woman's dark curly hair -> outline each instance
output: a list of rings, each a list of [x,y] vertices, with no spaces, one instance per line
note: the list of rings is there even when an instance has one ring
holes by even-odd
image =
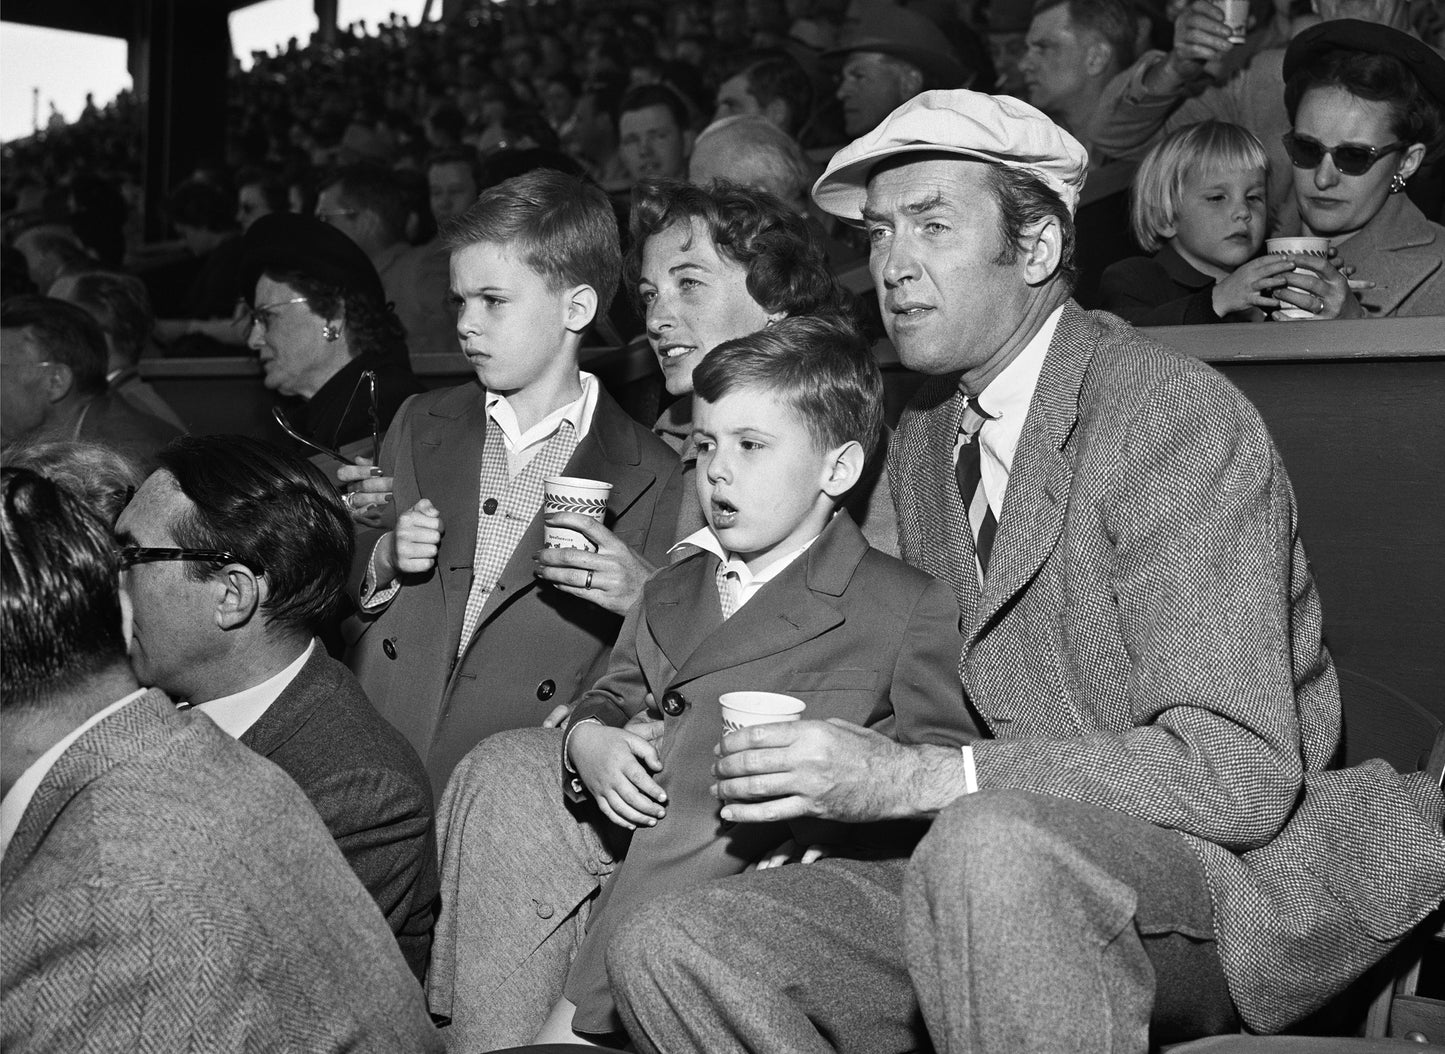
[[[700,220],[720,254],[747,269],[746,287],[753,300],[767,312],[782,312],[788,315],[851,315],[849,298],[830,269],[824,252],[804,219],[772,194],[719,180],[706,189],[674,179],[650,179],[639,182],[633,190],[630,226],[631,242],[625,262],[626,283],[636,299],[643,250],[647,239],[680,223]]]
[[[339,306],[344,308],[345,328],[349,347],[355,356],[372,353],[404,362],[408,356],[405,329],[390,305],[377,303],[369,297],[345,290],[334,284],[318,280],[303,271],[275,269],[268,269],[263,273],[274,281],[285,284],[307,298],[309,307],[323,318],[334,317]]]
[[[1389,107],[1391,134],[1406,144],[1424,143],[1428,157],[1439,151],[1445,126],[1440,104],[1428,93],[1403,61],[1394,56],[1339,48],[1322,53],[1296,71],[1285,85],[1285,101],[1288,115],[1293,125],[1301,101],[1310,88],[1337,87],[1358,98],[1385,103]]]

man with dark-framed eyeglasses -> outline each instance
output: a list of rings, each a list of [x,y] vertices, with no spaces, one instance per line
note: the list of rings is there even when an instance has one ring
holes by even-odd
[[[353,551],[350,521],[335,490],[315,465],[240,435],[181,439],[160,453],[160,468],[144,481],[115,524],[123,591],[131,610],[127,644],[139,681],[210,717],[221,729],[284,769],[306,792],[357,875],[378,903],[416,976],[424,975],[435,917],[437,890],[433,805],[429,782],[413,749],[378,715],[348,669],[330,658],[317,637],[337,612]]]
[[[0,474],[0,625],[6,649],[0,696],[5,728],[0,754],[0,1045],[9,1050],[267,1049],[438,1051],[442,1046],[388,929],[304,794],[276,766],[236,742],[195,711],[179,711],[163,691],[143,687],[126,661],[124,604],[109,527],[80,493],[31,469],[7,467]]]

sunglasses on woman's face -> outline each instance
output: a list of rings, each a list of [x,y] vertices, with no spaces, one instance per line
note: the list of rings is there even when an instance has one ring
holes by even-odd
[[[1318,168],[1327,156],[1331,157],[1336,168],[1341,174],[1352,176],[1364,175],[1382,158],[1406,146],[1403,141],[1376,147],[1354,144],[1341,144],[1330,148],[1312,138],[1289,132],[1281,138],[1293,165],[1299,169],[1310,170]]]

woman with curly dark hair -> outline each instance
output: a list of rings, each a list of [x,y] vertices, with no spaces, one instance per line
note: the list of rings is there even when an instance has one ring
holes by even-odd
[[[361,453],[371,456],[370,442],[374,431],[384,431],[405,398],[424,390],[411,371],[402,324],[386,302],[380,279],[366,254],[339,230],[311,217],[276,212],[254,221],[244,237],[242,275],[251,309],[247,344],[260,357],[266,387],[302,401],[286,407],[287,418],[298,433],[333,450],[365,439]],[[376,421],[372,416],[372,378],[374,374]]]
[[[684,464],[684,498],[676,537],[683,540],[705,523],[695,485],[696,448],[692,437],[692,372],[717,345],[757,331],[783,318],[797,316],[850,316],[849,298],[829,268],[826,257],[804,219],[771,194],[719,181],[706,188],[671,179],[649,179],[634,186],[630,220],[631,246],[624,267],[624,284],[633,291],[646,322],[646,336],[661,366],[667,393],[678,398],[663,413],[652,430],[677,450]],[[621,613],[631,608],[652,569],[603,527],[566,518],[565,524],[591,536],[599,551],[548,549],[539,554],[539,574],[557,587]],[[897,555],[896,519],[886,481],[876,477],[856,487],[845,504],[873,546]],[[575,585],[576,571],[615,572],[594,577],[622,581],[618,589],[584,591]]]

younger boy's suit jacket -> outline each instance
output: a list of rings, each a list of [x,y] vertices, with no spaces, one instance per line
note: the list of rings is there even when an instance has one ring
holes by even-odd
[[[593,718],[618,727],[642,709],[649,691],[664,719],[663,735],[655,743],[664,768],[655,778],[667,792],[666,815],[655,827],[634,831],[626,859],[599,896],[566,995],[578,1004],[575,1027],[592,1032],[615,1030],[602,962],[609,936],[623,918],[659,893],[736,873],[791,837],[800,845],[841,841],[868,852],[907,855],[927,825],[849,827],[815,822],[722,825],[718,802],[711,792],[714,749],[724,733],[718,697],[733,690],[765,690],[794,696],[808,704],[803,719],[841,718],[911,743],[961,745],[977,736],[957,675],[959,637],[956,601],[947,585],[871,548],[847,513],[837,514],[809,549],[724,622],[715,582],[717,557],[703,551],[659,573],[646,584],[642,602],[629,613],[606,676],[578,704],[568,729]]]
[[[533,555],[544,546],[541,510],[529,524],[482,611],[477,629],[463,654],[457,658],[464,613],[472,579],[483,446],[488,423],[483,387],[471,383],[413,397],[402,406],[383,444],[381,465],[394,480],[394,508],[402,512],[426,496],[441,513],[444,530],[436,565],[426,574],[402,576],[402,588],[381,612],[363,613],[351,627],[348,661],[378,711],[407,737],[422,759],[439,797],[455,764],[483,737],[507,729],[539,724],[555,705],[575,698],[601,675],[622,620],[600,607],[537,581]],[[676,455],[650,431],[630,419],[606,392],[600,390],[592,423],[566,467],[564,474],[612,483],[606,523],[624,543],[655,565],[665,564],[678,512],[680,473]],[[359,538],[351,585],[355,597],[381,531],[366,531]]]

